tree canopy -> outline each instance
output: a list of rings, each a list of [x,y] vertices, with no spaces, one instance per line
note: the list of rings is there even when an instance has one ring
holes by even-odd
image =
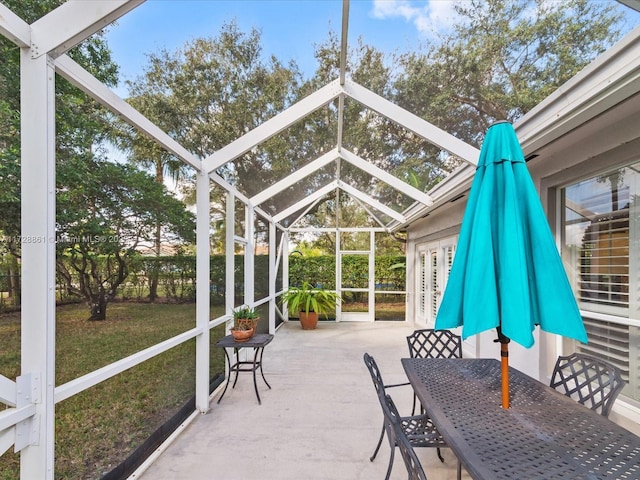
[[[0,230],[12,241],[8,248],[15,252],[19,252],[19,245],[15,241],[20,233],[20,65],[20,49],[4,37],[0,36],[0,53],[2,60],[0,64],[0,209],[4,212],[0,216]],[[105,138],[108,132],[103,109],[63,78],[56,76],[56,147],[57,169],[64,169],[67,161],[79,151],[91,151]],[[112,87],[117,84],[118,67],[111,59],[111,54],[103,38],[98,35],[87,40],[68,52],[69,56],[89,71],[106,85]],[[3,3],[26,22],[32,23],[64,2],[60,0],[10,0]]]
[[[76,185],[76,188],[59,189],[57,200],[57,236],[56,240],[58,273],[68,292],[83,298],[89,307],[91,320],[105,320],[107,303],[116,296],[118,288],[128,277],[130,259],[137,254],[137,248],[142,243],[151,244],[155,239],[157,225],[162,225],[163,241],[176,245],[184,241],[192,243],[195,238],[195,219],[182,202],[171,195],[163,184],[156,183],[152,176],[129,165],[83,158],[78,158],[58,175],[60,183],[66,185]]]
[[[106,143],[114,134],[114,118],[105,109],[63,78],[55,76],[56,107],[56,193],[57,273],[64,281],[68,290],[84,298],[91,308],[91,319],[105,319],[107,302],[115,296],[115,289],[127,277],[129,258],[135,254],[135,247],[159,227],[165,235],[173,234],[175,240],[193,241],[193,216],[186,211],[185,205],[147,174],[131,166],[108,161],[110,156]],[[2,246],[16,256],[20,255],[20,69],[19,48],[2,36],[0,45],[3,60],[0,64],[0,218],[0,233],[5,241]],[[118,79],[118,67],[111,58],[111,53],[100,33],[82,42],[67,54],[107,86],[116,86]],[[6,1],[7,6],[30,24],[64,2],[60,0],[35,1]]]
[[[401,72],[394,84],[394,101],[402,106],[461,139],[479,146],[488,126],[495,121],[505,119],[513,122],[524,115],[608,48],[620,37],[621,14],[615,12],[615,2],[597,2],[589,0],[568,0],[561,2],[552,2],[521,0],[464,0],[453,5],[460,18],[449,33],[443,34],[434,43],[415,51],[403,54],[397,59]]]

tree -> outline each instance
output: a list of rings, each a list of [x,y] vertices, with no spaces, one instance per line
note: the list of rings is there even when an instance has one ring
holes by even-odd
[[[242,32],[234,22],[224,25],[216,37],[194,39],[172,53],[166,50],[148,54],[148,62],[142,75],[129,83],[129,102],[194,154],[203,158],[220,149],[283,110],[295,101],[300,74],[294,63],[286,65],[273,57],[263,60],[260,34],[256,28],[247,33]],[[283,169],[290,168],[293,152],[302,144],[288,141],[286,137],[277,136],[233,162],[233,166],[224,166],[217,172],[246,195],[251,196],[283,177]],[[135,134],[120,145],[126,147],[132,161],[154,163],[159,179],[161,170],[173,172],[172,158],[149,143],[143,136]],[[213,217],[225,216],[225,200],[221,189],[212,189]],[[193,182],[185,184],[185,199],[194,199]]]
[[[0,121],[0,216],[0,235],[3,239],[0,250],[8,252],[14,258],[9,260],[11,278],[18,278],[18,259],[20,255],[20,199],[21,195],[20,150],[20,49],[3,36],[0,36]],[[67,161],[81,151],[92,151],[109,132],[104,126],[104,110],[94,102],[89,101],[87,96],[64,79],[56,76],[56,154],[58,172],[66,169]],[[98,34],[91,37],[69,51],[68,55],[108,86],[116,86],[118,70],[102,37]],[[5,0],[4,4],[28,23],[32,23],[62,4],[64,0]],[[12,286],[14,304],[18,305],[20,300],[19,282]]]
[[[521,0],[466,0],[457,2],[454,7],[460,19],[451,30],[422,50],[407,53],[396,59],[402,70],[394,85],[396,103],[463,140],[479,146],[486,130],[494,121],[503,119],[514,121],[529,111],[609,47],[620,35],[619,27],[622,16],[615,13],[615,2],[596,2],[588,0],[569,0],[561,2],[552,2]],[[406,144],[408,150],[417,151]]]
[[[115,297],[118,287],[127,279],[129,258],[136,254],[136,247],[142,242],[151,242],[155,239],[156,225],[162,225],[163,240],[176,242],[183,241],[192,242],[195,238],[195,223],[193,215],[187,211],[183,203],[172,196],[163,185],[156,182],[152,176],[129,165],[118,164],[89,158],[78,158],[59,177],[57,225],[57,267],[68,291],[84,299],[90,310],[90,320],[106,320],[107,303]],[[75,188],[64,188],[72,184]]]

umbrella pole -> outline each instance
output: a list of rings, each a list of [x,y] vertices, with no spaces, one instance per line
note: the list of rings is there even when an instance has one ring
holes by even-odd
[[[509,396],[509,362],[508,343],[501,343],[501,356],[502,398],[502,408],[508,409],[510,405]]]
[[[501,346],[501,378],[502,408],[507,409],[510,407],[509,380],[509,359],[508,344],[511,340],[503,334],[499,325],[497,328],[498,339],[494,340],[495,342],[499,342]]]

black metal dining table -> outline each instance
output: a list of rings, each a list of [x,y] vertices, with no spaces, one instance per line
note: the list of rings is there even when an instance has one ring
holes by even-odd
[[[514,368],[509,369],[510,393],[510,409],[501,408],[501,376],[500,363],[493,359],[448,359],[404,358],[402,363],[409,380],[422,404],[449,446],[472,478],[478,480],[514,480],[555,479],[578,480],[614,479],[619,480],[640,479],[640,437],[608,419]]]

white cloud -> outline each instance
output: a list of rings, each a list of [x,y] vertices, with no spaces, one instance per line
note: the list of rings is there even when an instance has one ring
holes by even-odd
[[[420,33],[426,34],[437,31],[447,30],[456,17],[456,13],[453,7],[454,0],[373,0],[373,5],[372,16],[381,20],[400,17],[413,24]]]

